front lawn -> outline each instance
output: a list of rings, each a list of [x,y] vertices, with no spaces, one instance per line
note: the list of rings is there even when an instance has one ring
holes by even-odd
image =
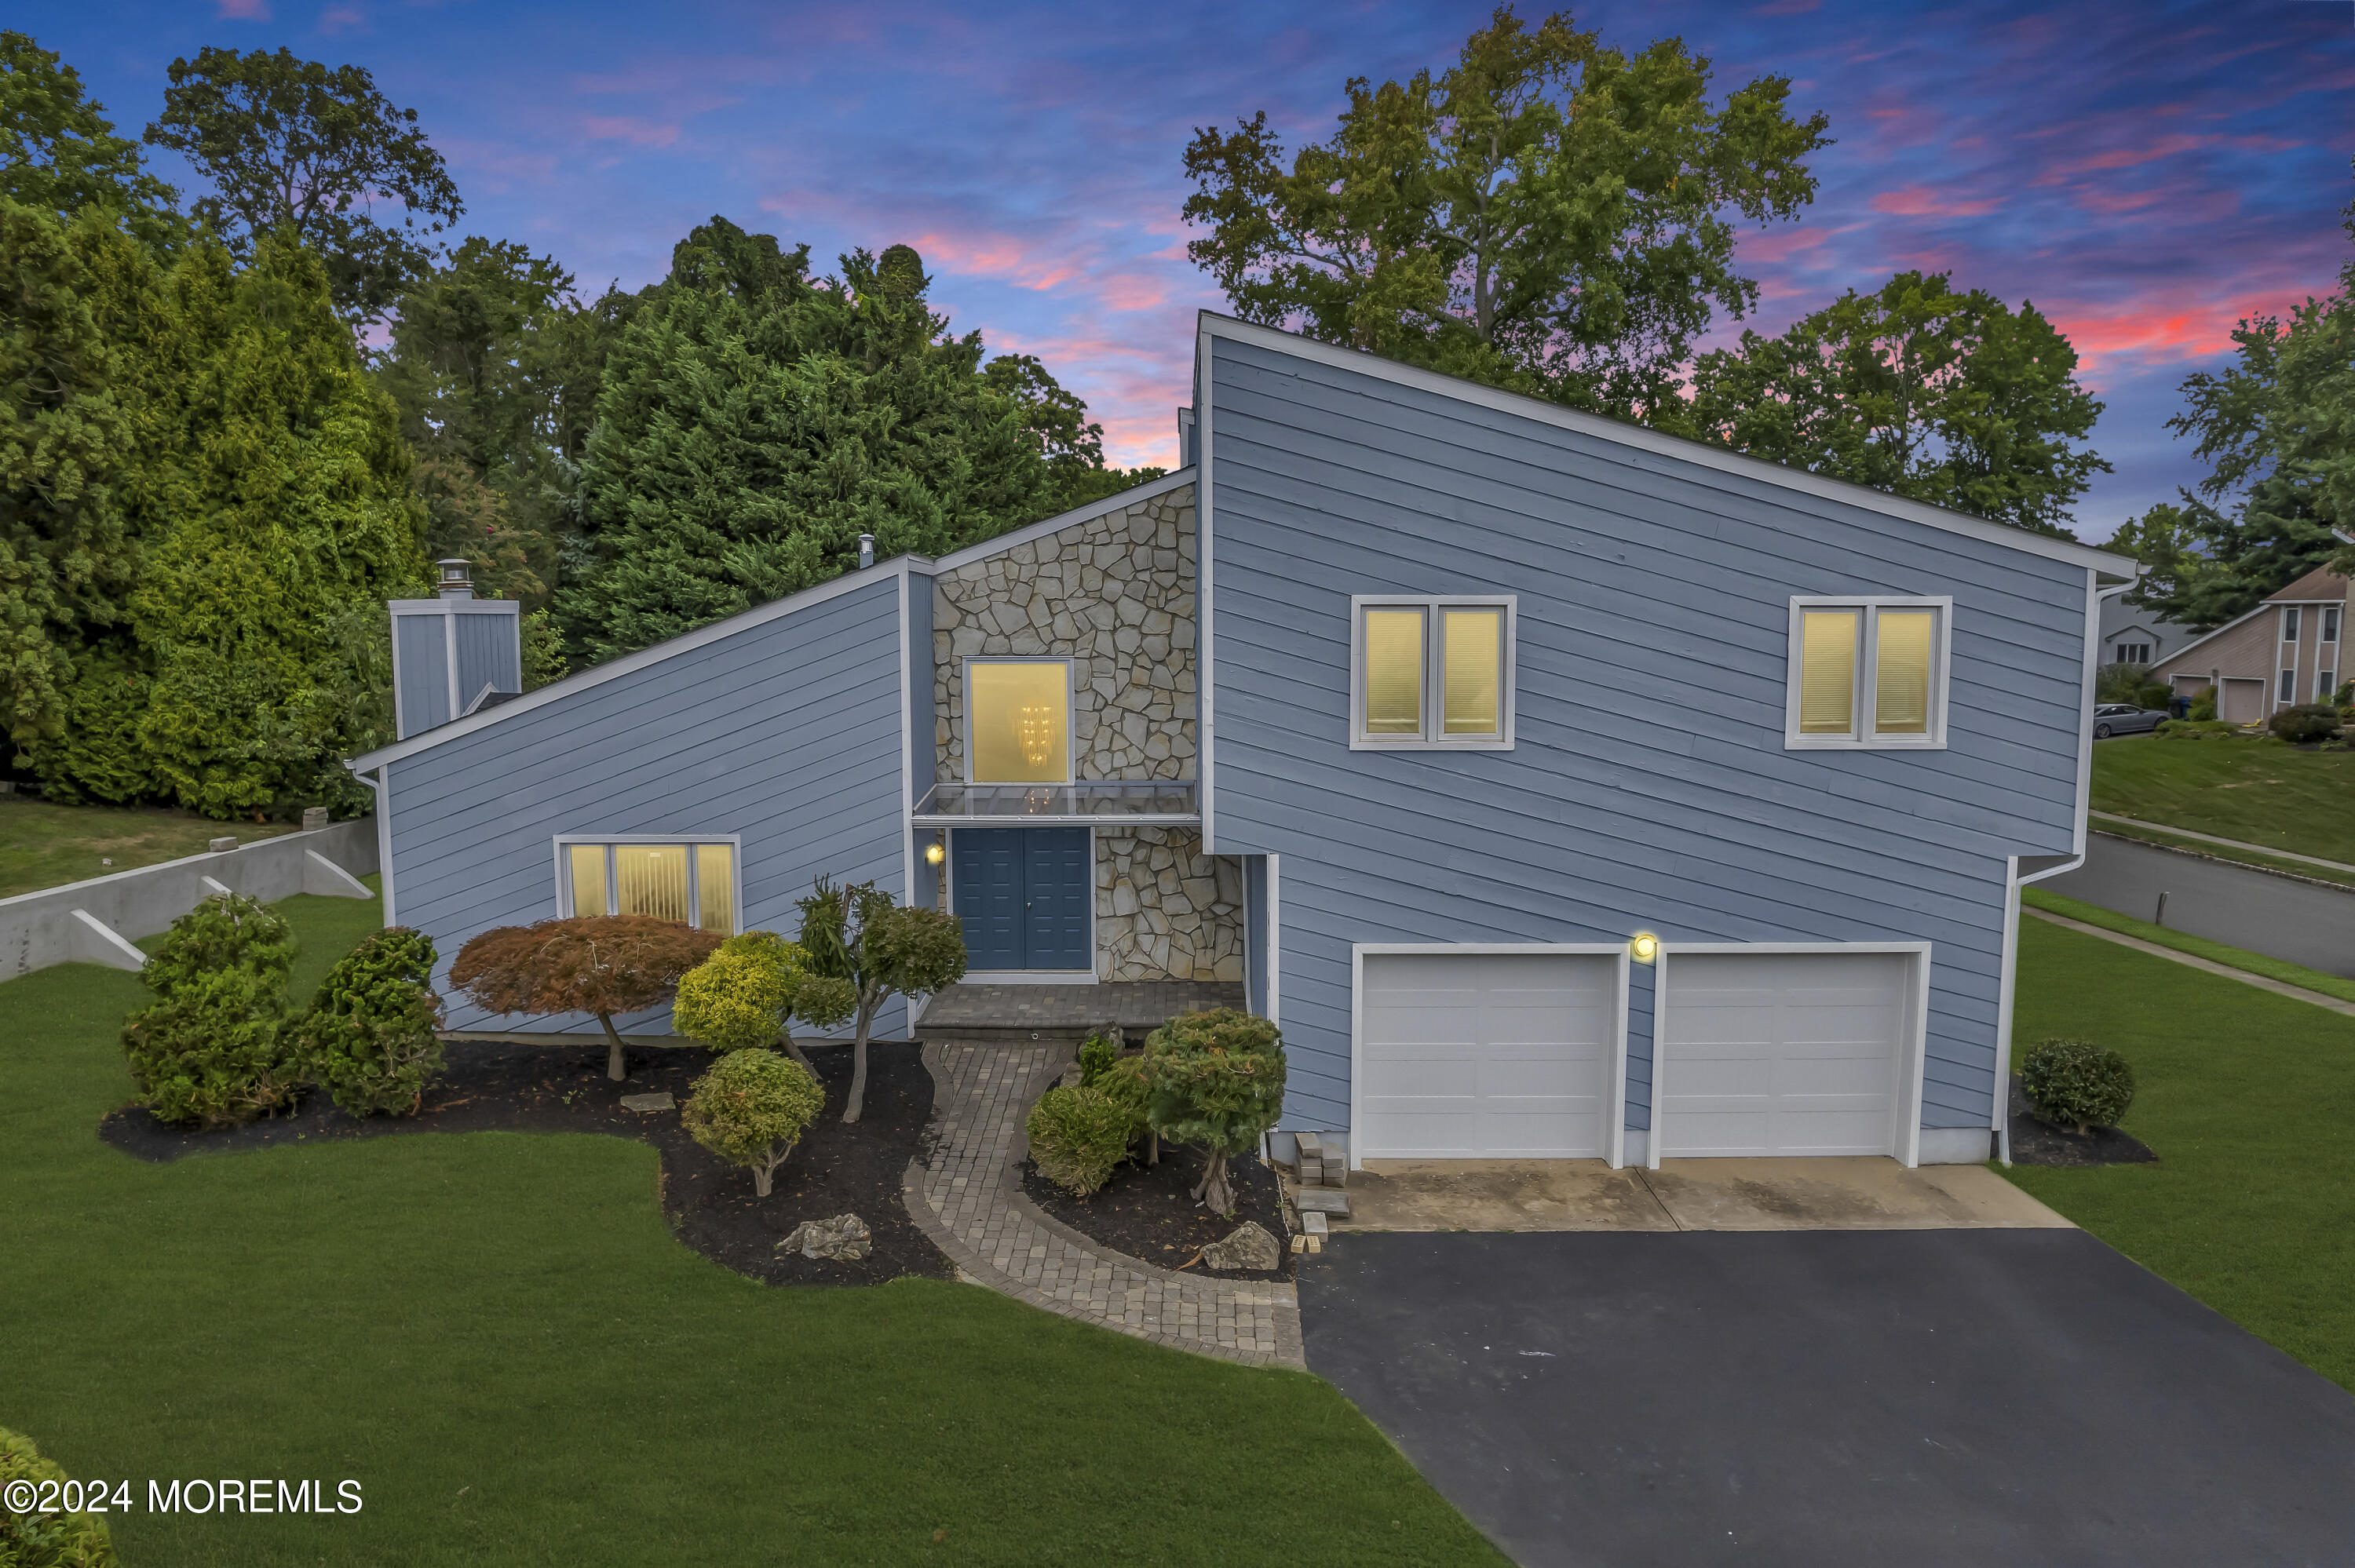
[[[2269,738],[2181,740],[2140,736],[2099,742],[2093,747],[2092,808],[2148,821],[2350,863],[2355,857],[2355,751],[2303,751]]]
[[[220,822],[186,811],[165,809],[60,805],[17,795],[0,796],[0,898],[204,853],[211,838],[232,835],[243,842],[296,831],[292,823]]]
[[[581,1135],[418,1135],[139,1163],[97,1140],[98,1118],[131,1096],[114,1033],[144,993],[128,973],[67,965],[0,985],[0,1315],[6,1327],[0,1425],[27,1433],[78,1478],[358,1478],[366,1508],[352,1516],[116,1516],[115,1537],[130,1564],[816,1563],[1501,1563],[1501,1559],[1332,1387],[1305,1374],[1221,1364],[1070,1322],[972,1287],[921,1279],[846,1289],[764,1287],[709,1263],[671,1238],[656,1205],[655,1150],[635,1141]],[[304,938],[300,993],[373,924],[371,905],[301,897],[282,905]]]
[[[2155,1164],[2084,1169],[2012,1168],[2006,1175],[2097,1236],[2319,1372],[2355,1391],[2355,1020],[2042,922],[2021,922],[2015,1053],[2041,1037],[2073,1036],[2115,1047],[2133,1064],[2140,1093],[2124,1126],[2159,1155]]]

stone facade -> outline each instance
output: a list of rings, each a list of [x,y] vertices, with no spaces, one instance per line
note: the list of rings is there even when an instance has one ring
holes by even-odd
[[[1188,485],[1113,511],[935,577],[933,610],[936,779],[961,780],[966,768],[962,661],[972,656],[1043,656],[1072,659],[1075,769],[1080,779],[1186,779],[1197,776],[1196,516],[1193,489]],[[1096,833],[1097,968],[1100,980],[1241,980],[1243,976],[1240,872],[1200,854],[1198,830],[1108,827]]]

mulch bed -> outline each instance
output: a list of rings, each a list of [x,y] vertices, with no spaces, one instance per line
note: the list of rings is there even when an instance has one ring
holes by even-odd
[[[903,1174],[918,1153],[934,1088],[914,1043],[870,1043],[869,1075],[860,1122],[849,1126],[838,1119],[853,1066],[851,1048],[823,1046],[806,1051],[827,1093],[827,1108],[776,1174],[770,1198],[755,1198],[750,1171],[723,1162],[687,1136],[677,1110],[635,1113],[619,1106],[621,1097],[669,1091],[682,1106],[693,1083],[714,1059],[698,1048],[632,1047],[626,1083],[606,1079],[604,1043],[543,1046],[505,1042],[451,1042],[445,1052],[446,1068],[414,1117],[349,1118],[323,1092],[311,1093],[295,1113],[216,1132],[191,1132],[158,1121],[144,1107],[123,1107],[102,1119],[99,1136],[111,1146],[144,1160],[165,1163],[194,1153],[411,1133],[502,1130],[586,1132],[639,1139],[658,1150],[661,1164],[660,1203],[675,1234],[689,1247],[735,1271],[770,1284],[873,1285],[905,1274],[954,1278],[954,1265],[910,1219],[903,1198]],[[859,1261],[816,1260],[776,1254],[775,1244],[804,1220],[828,1218],[855,1212],[872,1231],[870,1253]]]
[[[2036,1118],[2027,1100],[2018,1075],[2010,1079],[2009,1138],[2010,1156],[2015,1164],[2052,1167],[2079,1167],[2153,1162],[2158,1158],[2146,1144],[2116,1128],[2094,1128],[2083,1137]]]
[[[1224,1238],[1246,1220],[1254,1220],[1284,1247],[1282,1265],[1275,1270],[1209,1270],[1198,1261],[1183,1272],[1241,1280],[1273,1280],[1292,1278],[1294,1259],[1282,1213],[1278,1177],[1253,1154],[1230,1160],[1230,1178],[1237,1195],[1237,1208],[1231,1219],[1210,1214],[1188,1192],[1199,1179],[1205,1157],[1198,1150],[1164,1148],[1157,1166],[1131,1161],[1117,1168],[1104,1187],[1086,1199],[1076,1199],[1039,1174],[1030,1160],[1021,1166],[1025,1193],[1049,1215],[1114,1251],[1169,1269],[1179,1269],[1205,1245]]]

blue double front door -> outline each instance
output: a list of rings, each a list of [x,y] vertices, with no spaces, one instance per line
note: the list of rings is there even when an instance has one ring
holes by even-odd
[[[952,834],[954,902],[967,944],[969,968],[974,970],[1092,969],[1091,908],[1093,879],[1092,845],[1086,827],[956,829]]]

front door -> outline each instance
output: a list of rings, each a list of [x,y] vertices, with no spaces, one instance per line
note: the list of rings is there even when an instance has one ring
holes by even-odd
[[[1092,969],[1090,908],[1092,893],[1092,846],[1087,827],[1048,828],[957,829],[953,835],[954,906],[964,927],[971,970]]]

